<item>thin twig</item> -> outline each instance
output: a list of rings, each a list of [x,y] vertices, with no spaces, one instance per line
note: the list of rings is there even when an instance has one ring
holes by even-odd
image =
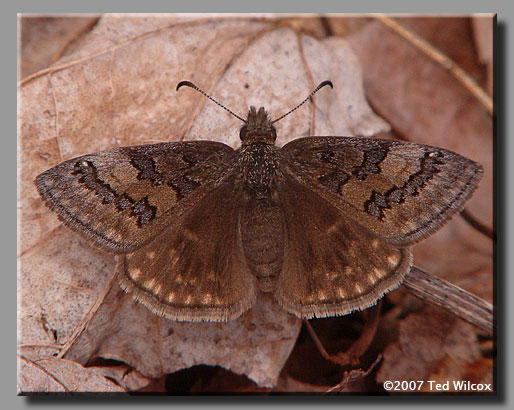
[[[363,355],[368,349],[375,335],[380,317],[380,299],[377,304],[379,305],[366,311],[368,317],[366,325],[364,330],[356,341],[347,349],[343,352],[331,355],[327,352],[308,320],[304,319],[304,323],[314,342],[323,357],[327,360],[344,367],[349,365],[353,366],[359,364],[359,357]]]
[[[468,223],[474,228],[484,235],[494,240],[496,239],[496,234],[493,229],[488,226],[484,224],[476,218],[465,208],[465,209],[461,211],[460,216],[464,218],[466,221]]]
[[[358,365],[360,357],[367,351],[373,340],[376,333],[380,317],[381,307],[381,300],[378,300],[376,306],[365,311],[367,315],[366,325],[365,325],[364,329],[357,340],[353,342],[351,346],[346,350],[333,355],[330,358],[331,361],[342,366],[352,365],[353,366]]]
[[[72,44],[76,41],[86,33],[92,30],[98,23],[100,19],[100,16],[95,17],[84,26],[80,28],[80,30],[73,34],[73,36],[67,39],[61,46],[57,52],[53,55],[51,61],[50,59],[49,65],[53,64],[61,58],[65,52],[70,46]]]
[[[371,16],[376,19],[389,28],[404,38],[432,59],[438,63],[449,72],[469,90],[488,111],[490,115],[493,115],[493,102],[491,97],[456,63],[438,50],[428,42],[404,27],[392,18],[379,14],[375,14]]]
[[[460,318],[478,327],[487,333],[487,335],[492,336],[494,331],[493,316],[493,306],[484,300],[450,283],[429,274],[414,266],[403,282],[403,287],[415,296],[427,302],[440,307],[454,314]]]
[[[349,384],[361,379],[369,375],[372,371],[382,359],[382,355],[378,355],[378,356],[374,362],[368,369],[369,370],[364,371],[361,369],[356,369],[349,371],[351,372],[345,371],[341,382],[327,390],[325,393],[342,392]]]
[[[316,333],[307,319],[304,319],[303,321],[308,331],[314,342],[321,354],[326,360],[330,360],[330,356],[323,346]]]
[[[65,345],[49,344],[44,344],[46,343],[37,344],[23,343],[18,345],[17,344],[17,348],[24,349],[22,348],[27,348],[42,349],[46,348],[58,350],[62,349]]]

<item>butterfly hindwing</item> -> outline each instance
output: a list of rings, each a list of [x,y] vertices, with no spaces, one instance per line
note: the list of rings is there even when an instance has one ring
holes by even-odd
[[[292,313],[302,318],[321,317],[346,314],[357,309],[363,309],[373,304],[385,293],[397,287],[402,281],[412,264],[412,254],[408,248],[399,248],[378,237],[369,230],[348,218],[332,205],[308,187],[289,175],[285,179],[279,191],[280,198],[284,208],[287,237],[282,271],[278,279],[274,295],[279,304]]]
[[[482,168],[479,164],[448,150],[414,143],[366,138],[342,137],[309,137],[295,140],[285,145],[281,150],[291,170],[300,180],[351,218],[381,237],[401,246],[410,245],[428,236],[445,223],[452,215],[461,210],[467,200],[476,188],[481,177]]]
[[[175,320],[198,320],[225,321],[237,317],[252,306],[256,298],[256,280],[248,270],[237,229],[237,224],[239,209],[233,183],[225,180],[220,186],[208,193],[180,218],[175,227],[164,230],[143,248],[129,254],[119,256],[117,269],[122,287],[133,294],[135,298],[150,308],[153,312]]]
[[[92,243],[106,250],[117,253],[125,253],[138,248],[163,228],[169,226],[178,215],[197,201],[207,190],[211,190],[220,182],[230,165],[230,158],[234,151],[225,144],[206,141],[166,143],[112,149],[68,160],[40,174],[35,180],[38,190],[49,206],[67,226],[82,234]]]

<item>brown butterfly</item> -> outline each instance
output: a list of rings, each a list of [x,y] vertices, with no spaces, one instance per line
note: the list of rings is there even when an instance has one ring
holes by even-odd
[[[222,143],[207,141],[175,142],[112,149],[68,160],[36,177],[37,188],[47,204],[67,226],[81,234],[94,245],[117,255],[117,273],[122,287],[155,313],[176,320],[226,321],[236,318],[253,305],[260,291],[270,292],[283,308],[301,318],[342,315],[371,306],[387,292],[399,286],[414,262],[409,246],[433,233],[461,209],[477,186],[482,174],[481,165],[448,150],[414,143],[355,137],[312,137],[296,139],[281,148],[275,147],[276,131],[273,124],[301,106],[330,81],[323,82],[297,107],[272,122],[264,109],[251,107],[245,120],[228,109],[186,80],[177,85],[195,88],[245,123],[240,130],[241,147],[237,151]]]

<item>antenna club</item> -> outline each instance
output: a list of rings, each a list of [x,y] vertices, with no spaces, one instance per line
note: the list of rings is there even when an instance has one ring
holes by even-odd
[[[316,88],[321,88],[327,85],[329,85],[332,90],[334,87],[333,88],[333,84],[330,80],[326,80],[319,84],[320,85]]]
[[[182,81],[177,84],[176,91],[178,92],[179,88],[183,86],[191,87],[192,88],[203,95],[210,100],[228,112],[232,115],[240,120],[245,123],[247,121],[217,101],[193,83],[190,81]]]
[[[177,84],[176,89],[177,92],[182,86],[184,86],[190,87],[196,89],[197,87],[192,82],[188,81],[181,81]]]

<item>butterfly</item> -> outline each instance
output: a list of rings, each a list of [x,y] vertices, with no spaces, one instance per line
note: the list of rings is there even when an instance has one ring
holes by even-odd
[[[34,181],[42,198],[66,226],[79,233],[93,245],[116,255],[116,274],[122,287],[155,313],[174,320],[207,321],[225,321],[237,318],[254,304],[260,292],[268,292],[287,311],[301,318],[342,315],[371,306],[386,293],[399,286],[413,265],[411,246],[435,232],[463,207],[479,183],[482,173],[481,165],[454,152],[416,143],[356,137],[320,136],[295,139],[280,148],[275,145],[277,134],[274,124],[301,106],[324,86],[334,87],[330,81],[323,81],[301,104],[273,121],[264,108],[251,107],[245,119],[238,116],[188,81],[182,81],[177,87],[187,86],[199,91],[244,122],[240,130],[241,147],[236,150],[222,143],[210,141],[171,142],[111,149],[68,160],[40,174]]]

